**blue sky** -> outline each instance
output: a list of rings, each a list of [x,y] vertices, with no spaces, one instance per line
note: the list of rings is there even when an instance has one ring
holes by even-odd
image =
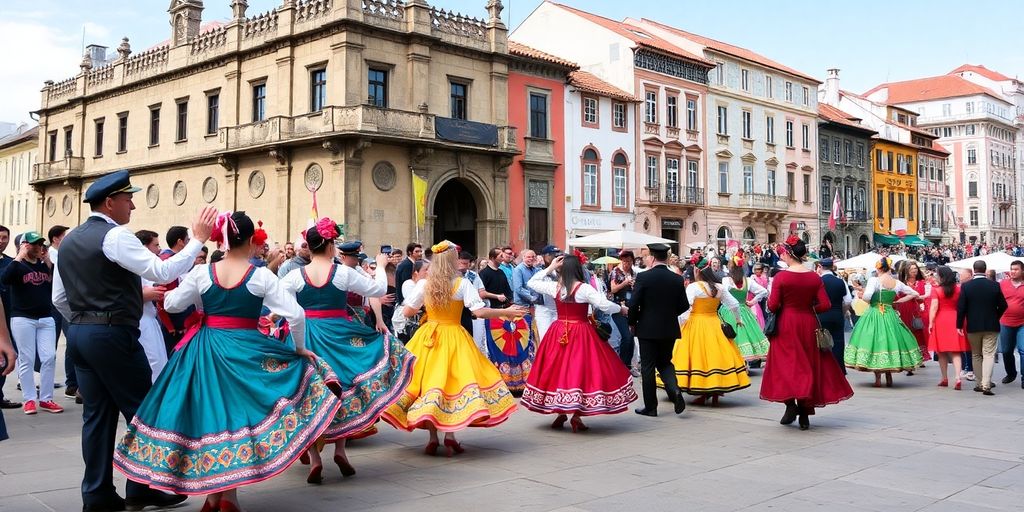
[[[562,0],[567,4],[614,19],[646,17],[750,49],[823,80],[826,68],[840,67],[843,88],[860,93],[882,82],[943,74],[964,63],[983,64],[1010,76],[1024,75],[1024,52],[1015,36],[1015,22],[1024,17],[1024,3],[1019,0],[986,0],[980,3],[952,0],[862,0],[853,3],[815,0],[766,1],[762,0],[678,0],[674,2],[647,0]],[[29,121],[28,112],[39,107],[39,90],[46,79],[60,80],[76,74],[81,56],[83,27],[86,42],[116,47],[122,36],[128,36],[136,52],[168,39],[170,31],[166,10],[170,0],[0,0],[0,95],[0,121]],[[506,24],[514,28],[539,4],[541,0],[504,0]],[[435,6],[477,17],[485,17],[486,0],[433,0]],[[230,18],[230,0],[205,0],[204,21]],[[249,16],[276,7],[282,0],[249,0]]]

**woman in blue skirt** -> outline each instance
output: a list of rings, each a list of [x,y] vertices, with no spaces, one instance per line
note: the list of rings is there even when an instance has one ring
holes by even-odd
[[[150,391],[115,450],[115,466],[130,479],[161,489],[185,495],[208,495],[202,511],[238,512],[237,487],[267,479],[285,470],[329,427],[341,404],[337,379],[328,365],[304,347],[304,311],[271,271],[249,264],[255,248],[261,248],[267,236],[243,212],[220,216],[213,240],[230,248],[221,262],[195,267],[176,289],[165,295],[165,310],[175,314],[196,303],[200,312]],[[256,328],[262,304],[288,321],[295,346],[263,335]]]
[[[347,295],[355,293],[362,297],[381,297],[387,292],[387,277],[385,269],[389,255],[378,254],[376,277],[371,277],[358,267],[353,268],[335,263],[335,240],[341,236],[341,229],[334,221],[325,218],[306,231],[305,238],[312,255],[311,263],[286,275],[281,285],[294,295],[306,314],[306,346],[325,359],[337,375],[342,389],[342,405],[322,439],[335,444],[334,460],[345,478],[356,473],[345,453],[345,439],[360,437],[374,426],[385,409],[399,399],[408,383],[415,358],[398,339],[386,332],[381,333],[360,320],[347,305]],[[317,484],[322,482],[322,461],[317,447],[309,448],[311,468],[306,482]],[[359,254],[360,242],[349,242],[341,247],[345,254]]]

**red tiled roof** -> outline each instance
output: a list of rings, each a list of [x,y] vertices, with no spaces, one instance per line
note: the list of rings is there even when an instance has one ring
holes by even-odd
[[[932,145],[931,150],[934,152],[942,154],[947,156],[952,154],[942,146],[936,141],[932,141]]]
[[[818,84],[823,83],[815,78],[747,49],[689,32],[648,19],[643,17],[644,22],[657,26],[716,51],[727,54],[793,75]]]
[[[568,83],[574,87],[581,91],[630,102],[639,102],[640,100],[633,95],[609,83],[586,71],[577,70],[570,73]]]
[[[888,89],[888,95],[885,102],[891,104],[897,104],[983,94],[1005,101],[997,94],[989,89],[973,83],[957,75],[945,75],[897,82],[885,83],[879,85],[866,92],[865,97],[883,89]]]
[[[818,103],[818,110],[819,116],[829,122],[846,126],[872,133],[876,132],[865,125],[860,124],[860,119],[847,113],[842,111],[835,107],[822,103]]]
[[[517,42],[509,40],[508,43],[509,54],[524,57],[539,60],[558,65],[577,69],[580,67],[575,63],[547,53]]]
[[[952,75],[964,72],[973,72],[995,81],[1009,81],[1014,79],[1012,79],[1003,74],[987,68],[983,65],[976,65],[964,64],[947,74]]]
[[[562,4],[551,2],[551,4],[570,12],[632,41],[639,46],[644,46],[712,67],[714,63],[674,45],[645,31],[640,27],[636,27]]]

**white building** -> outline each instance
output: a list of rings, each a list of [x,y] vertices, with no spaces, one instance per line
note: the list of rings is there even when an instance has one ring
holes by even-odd
[[[864,94],[869,100],[897,106],[917,113],[917,126],[939,137],[938,142],[950,152],[950,194],[957,218],[962,219],[960,231],[966,241],[1001,244],[1016,240],[1018,236],[1018,218],[1015,195],[1018,179],[1015,145],[1018,135],[1015,106],[1005,95],[954,74],[882,84]]]
[[[632,229],[634,221],[635,198],[634,183],[630,181],[634,173],[635,151],[635,137],[632,125],[621,118],[632,119],[636,112],[637,98],[585,71],[575,71],[570,76],[566,97],[565,126],[566,225],[569,239],[609,230]],[[621,119],[617,125],[616,115]]]
[[[39,196],[29,184],[32,165],[37,162],[38,126],[21,125],[10,134],[0,139],[0,224],[10,229],[11,238],[26,231],[40,229],[39,206]],[[18,249],[9,247],[7,253],[13,256]],[[46,206],[55,208],[58,206],[54,203]]]

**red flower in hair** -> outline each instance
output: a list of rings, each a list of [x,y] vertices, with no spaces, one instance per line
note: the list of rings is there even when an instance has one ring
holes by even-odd
[[[331,240],[335,239],[340,235],[337,224],[332,220],[326,217],[319,220],[315,226],[317,232],[326,240]]]
[[[263,228],[263,224],[261,220],[258,220],[256,228],[253,235],[252,240],[253,245],[261,246],[267,242],[268,236],[266,232]]]
[[[578,249],[574,249],[573,255],[576,257],[580,260],[581,264],[585,265],[589,262],[586,256],[583,252]]]
[[[791,235],[786,239],[785,244],[789,246],[793,246],[800,242],[801,240],[797,235],[793,234],[794,235]]]

